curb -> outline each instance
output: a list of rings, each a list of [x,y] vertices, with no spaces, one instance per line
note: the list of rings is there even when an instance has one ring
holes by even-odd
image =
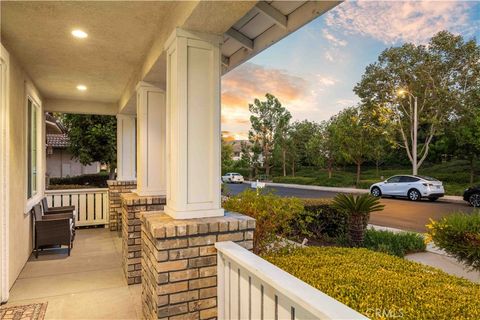
[[[338,187],[317,186],[311,185],[307,185],[291,184],[281,183],[265,182],[265,186],[276,187],[293,188],[295,189],[312,190],[330,192],[344,193],[361,194],[368,193],[369,189],[346,188]],[[437,200],[437,202],[447,203],[462,204],[466,204],[466,203],[461,196],[451,196],[447,195]],[[244,184],[249,184],[255,181],[245,181]]]

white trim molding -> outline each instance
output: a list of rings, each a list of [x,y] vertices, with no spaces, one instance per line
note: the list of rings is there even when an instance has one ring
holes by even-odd
[[[30,99],[37,110],[36,115],[36,127],[37,131],[36,138],[37,150],[36,157],[36,193],[30,198],[28,198],[28,180],[25,181],[24,196],[25,194],[25,203],[24,214],[28,215],[33,206],[39,202],[44,197],[45,181],[46,157],[44,143],[46,141],[45,134],[45,117],[43,109],[42,101],[39,94],[34,85],[30,82],[25,82],[25,93],[26,91],[24,107],[26,108],[25,115],[25,135],[24,146],[27,153],[28,153],[28,139],[30,138],[28,135],[28,102]],[[28,157],[25,157],[25,168],[28,168]],[[27,169],[25,178],[28,179],[28,171]]]
[[[9,166],[9,66],[9,54],[0,43],[0,303],[6,302],[9,297],[9,174],[8,170]]]

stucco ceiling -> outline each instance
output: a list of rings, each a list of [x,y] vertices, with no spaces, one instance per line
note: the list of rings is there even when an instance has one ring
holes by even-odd
[[[98,101],[103,102],[117,102],[134,71],[140,67],[162,22],[180,4],[173,2],[73,2],[34,2],[1,2],[1,41],[26,70],[41,92],[47,98],[61,98]],[[72,37],[71,31],[76,28],[81,29],[88,33],[88,39],[79,39]],[[76,89],[77,84],[86,84],[88,91],[81,92]]]

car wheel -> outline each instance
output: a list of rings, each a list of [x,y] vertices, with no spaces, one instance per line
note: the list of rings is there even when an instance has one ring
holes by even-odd
[[[439,199],[437,198],[439,197],[429,197],[429,199],[428,197],[429,201],[433,202]]]
[[[415,189],[410,189],[412,190],[409,190],[407,195],[409,200],[413,201],[417,201],[421,199],[421,195],[419,191]]]
[[[474,207],[480,207],[480,193],[473,193],[469,198],[469,203]]]
[[[382,194],[380,188],[376,187],[373,187],[371,190],[371,195],[375,197],[381,197]]]

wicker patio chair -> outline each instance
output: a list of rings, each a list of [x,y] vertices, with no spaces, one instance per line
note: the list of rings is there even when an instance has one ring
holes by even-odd
[[[74,228],[71,214],[67,214],[59,213],[57,214],[43,215],[40,204],[36,204],[32,210],[32,218],[34,225],[34,245],[36,259],[38,256],[39,249],[50,246],[59,245],[68,245],[68,254],[70,257],[70,253],[73,246],[73,232]]]
[[[48,202],[46,197],[44,197],[41,201],[43,212],[44,215],[59,214],[70,214],[72,215],[73,227],[74,227],[73,232],[73,238],[75,237],[76,219],[77,219],[76,214],[76,210],[75,206],[68,206],[54,207],[50,207],[48,206]]]

